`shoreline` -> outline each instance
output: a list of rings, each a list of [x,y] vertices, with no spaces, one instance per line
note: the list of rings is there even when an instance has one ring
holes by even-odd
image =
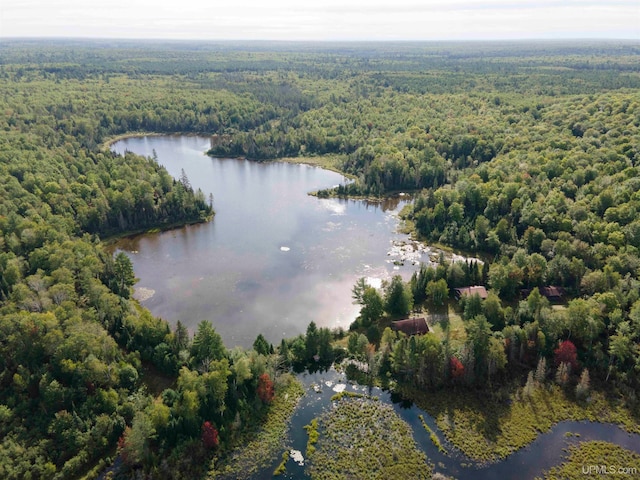
[[[399,217],[401,221],[401,228],[402,232],[408,234],[412,240],[428,245],[451,255],[456,255],[471,259],[472,258],[482,261],[484,263],[492,264],[492,255],[488,253],[480,251],[468,251],[450,246],[437,241],[431,241],[424,236],[419,234],[415,227],[414,221],[409,217],[410,212],[404,210],[408,207],[405,206],[399,214]]]
[[[344,155],[332,154],[316,156],[292,157],[285,157],[263,160],[252,159],[244,156],[214,156],[205,151],[204,154],[210,157],[221,158],[227,158],[245,160],[258,163],[275,162],[306,165],[319,167],[342,175],[351,180],[355,180],[357,177],[341,170],[337,165],[339,158]],[[97,146],[100,151],[108,151],[113,144],[119,141],[131,138],[153,137],[166,136],[193,136],[212,137],[212,134],[201,132],[173,132],[169,133],[155,132],[134,131],[107,137],[107,138]]]
[[[372,203],[381,203],[386,200],[399,198],[409,200],[413,198],[413,195],[420,192],[420,190],[396,190],[385,193],[383,196],[359,195],[346,195],[330,194],[325,196],[318,193],[321,191],[326,191],[331,189],[327,189],[310,192],[309,195],[321,198],[334,198],[366,201]]]
[[[120,240],[127,238],[132,238],[141,235],[160,233],[182,228],[187,226],[191,226],[210,222],[215,217],[215,213],[214,213],[203,220],[195,220],[184,222],[176,222],[166,225],[157,226],[149,228],[144,228],[131,230],[102,237],[96,234],[104,247],[110,248]]]
[[[295,164],[306,165],[317,167],[337,173],[351,180],[355,180],[357,177],[341,170],[337,165],[342,155],[330,155],[297,157],[283,157],[271,160],[266,160],[269,162],[275,162]],[[314,192],[310,192],[311,196]]]
[[[148,132],[139,131],[135,132],[129,132],[107,137],[107,138],[97,146],[100,151],[108,151],[113,144],[119,141],[131,138],[155,137],[168,136],[194,136],[211,137],[211,134],[202,132],[198,133],[194,132],[173,132],[169,133],[165,132]]]
[[[170,134],[164,134],[156,132],[129,132],[127,133],[119,134],[114,136],[110,136],[105,140],[98,145],[98,149],[101,151],[109,151],[111,146],[116,142],[130,138],[141,138],[147,136],[153,136],[172,135]]]

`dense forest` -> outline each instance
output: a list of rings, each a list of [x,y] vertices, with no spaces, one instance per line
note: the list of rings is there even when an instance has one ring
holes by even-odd
[[[542,383],[551,376],[576,399],[594,385],[637,412],[640,379],[640,44],[612,42],[429,44],[215,44],[5,40],[0,43],[0,430],[0,478],[92,478],[118,451],[121,477],[188,478],[215,474],[227,455],[291,386],[288,368],[325,367],[347,355],[368,366],[366,382],[404,383],[428,391],[515,382]],[[404,214],[407,225],[422,239],[481,255],[485,264],[441,261],[435,268],[421,267],[408,284],[396,277],[380,292],[362,282],[354,287],[354,298],[363,308],[349,335],[309,325],[306,334],[273,347],[259,335],[252,350],[226,349],[211,323],[203,320],[195,333],[155,318],[130,297],[136,279],[128,257],[106,253],[102,239],[132,232],[204,221],[213,217],[212,205],[185,178],[173,179],[153,158],[109,153],[104,144],[117,136],[141,132],[211,134],[213,155],[241,156],[260,161],[331,154],[354,180],[318,195],[379,196],[405,191],[415,198]],[[452,287],[486,285],[488,298],[468,297],[456,306],[464,323],[463,338],[405,337],[384,328],[417,308],[439,313],[449,302]],[[540,293],[545,286],[563,287],[565,299],[553,305]]]

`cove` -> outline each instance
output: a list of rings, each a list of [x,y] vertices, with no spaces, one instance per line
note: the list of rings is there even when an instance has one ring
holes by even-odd
[[[346,181],[342,175],[311,166],[278,162],[261,163],[238,159],[210,158],[203,153],[211,146],[208,137],[174,135],[137,137],[116,141],[110,149],[122,155],[127,151],[155,158],[177,179],[184,171],[194,189],[200,188],[208,199],[211,193],[216,214],[213,221],[159,233],[139,235],[117,241],[116,248],[129,254],[137,277],[136,296],[154,314],[174,324],[179,320],[193,332],[201,320],[210,320],[229,348],[238,345],[249,348],[260,332],[272,343],[303,333],[311,321],[322,327],[348,327],[358,314],[359,307],[352,304],[351,289],[358,277],[368,277],[375,285],[397,273],[408,279],[415,268],[414,262],[429,261],[429,252],[417,253],[413,261],[394,266],[397,244],[408,241],[408,236],[397,232],[397,214],[405,201],[400,197],[379,203],[340,199],[320,199],[307,194],[312,191],[333,186]]]

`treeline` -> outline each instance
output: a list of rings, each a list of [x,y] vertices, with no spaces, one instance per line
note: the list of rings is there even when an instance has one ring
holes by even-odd
[[[486,177],[494,171],[484,164],[496,159],[495,168],[505,177],[516,173],[512,169],[532,171],[534,179],[528,182],[533,189],[537,188],[535,175],[540,169],[551,183],[566,170],[558,160],[564,161],[567,167],[589,164],[593,169],[598,163],[624,162],[608,168],[607,174],[612,175],[637,164],[639,154],[634,141],[637,136],[637,102],[633,91],[621,91],[577,96],[543,96],[529,92],[506,93],[500,89],[485,91],[474,89],[468,93],[434,95],[403,94],[388,88],[373,85],[362,79],[349,81],[342,89],[336,91],[318,107],[262,125],[255,129],[229,133],[213,146],[210,155],[244,156],[260,160],[289,156],[340,154],[346,158],[340,168],[356,178],[355,182],[329,193],[341,195],[379,195],[400,190],[436,189],[445,184],[456,184],[460,178],[471,177],[473,173]],[[580,186],[591,182],[589,176],[577,179]],[[562,195],[571,197],[572,193],[561,191]]]
[[[196,478],[204,476],[213,466],[212,458],[228,452],[262,419],[274,397],[277,389],[285,388],[292,378],[283,374],[285,368],[281,358],[260,334],[252,350],[226,349],[221,338],[209,322],[203,320],[192,338],[180,322],[172,332],[166,332],[158,341],[151,355],[158,368],[176,379],[172,386],[163,390],[159,396],[144,395],[140,399],[132,419],[119,440],[119,452],[125,465],[118,472],[126,478],[132,475],[144,474],[152,478]]]
[[[149,74],[169,75],[176,74],[196,75],[208,72],[303,72],[326,78],[336,78],[347,72],[395,72],[399,73],[433,71],[479,74],[487,74],[497,71],[509,73],[554,68],[561,74],[563,69],[612,72],[637,70],[637,56],[640,49],[637,42],[597,40],[470,42],[388,42],[373,44],[369,42],[325,42],[321,43],[246,41],[222,42],[140,41],[130,40],[50,39],[46,44],[36,39],[4,39],[0,47],[2,64],[16,65],[24,71],[38,69],[44,64],[43,70],[64,79],[85,79],[88,75],[122,73],[131,76]]]
[[[235,94],[229,91],[207,90],[183,77],[144,76],[137,79],[121,74],[105,77],[98,75],[82,80],[62,80],[45,74],[40,67],[20,76],[10,65],[1,70],[4,78],[0,85],[0,93],[3,97],[8,126],[20,133],[37,137],[39,144],[47,148],[59,147],[74,155],[74,149],[66,144],[79,143],[81,147],[93,150],[110,136],[139,131],[172,133],[176,132],[213,133],[230,129],[249,129],[275,118],[278,113],[276,107],[260,102],[248,94]]]
[[[633,212],[637,211],[638,168],[640,153],[637,149],[639,104],[627,96],[609,95],[587,99],[573,99],[544,114],[547,135],[531,135],[521,139],[520,145],[513,145],[515,138],[510,139],[511,147],[503,146],[499,155],[489,165],[472,158],[475,167],[456,173],[450,186],[425,190],[417,199],[411,215],[420,234],[462,248],[498,253],[502,245],[517,245],[526,247],[529,253],[548,253],[550,238],[564,236],[569,243],[578,241],[593,245],[599,243],[617,248],[628,245],[638,248],[638,228]]]
[[[637,135],[636,117],[637,103],[633,92],[606,93],[596,97],[584,96],[573,98],[535,96],[528,93],[505,94],[499,90],[485,93],[476,90],[462,94],[426,95],[400,94],[392,90],[369,87],[370,93],[363,97],[357,83],[352,82],[343,102],[339,99],[290,119],[285,118],[276,125],[269,123],[255,130],[232,134],[209,152],[216,155],[238,155],[256,159],[336,153],[346,156],[341,169],[357,178],[346,189],[332,192],[339,194],[379,195],[399,190],[434,189],[446,183],[457,183],[463,170],[466,178],[474,173],[488,175],[494,170],[482,166],[494,159],[499,160],[499,171],[510,175],[515,164],[518,170],[541,169],[552,180],[565,170],[556,160],[565,160],[569,164],[583,164],[593,157],[594,163],[623,161],[625,166],[636,166],[639,153],[633,140]],[[581,183],[589,183],[588,177]]]
[[[597,351],[603,361],[597,368],[605,372],[611,335],[623,335],[627,325],[634,325],[640,286],[639,225],[636,213],[640,207],[637,193],[640,187],[639,155],[637,147],[640,104],[625,96],[609,95],[568,101],[545,114],[549,121],[549,136],[531,136],[516,150],[498,155],[494,160],[469,169],[455,172],[455,180],[445,186],[423,190],[417,197],[408,217],[423,238],[471,251],[485,252],[492,259],[487,282],[504,301],[518,300],[521,289],[551,285],[563,287],[575,300],[589,302],[582,313],[582,321],[592,322],[593,337],[603,340],[600,346],[581,339],[576,342],[579,349],[587,349],[589,355]],[[638,356],[634,346],[625,356],[632,364]],[[629,333],[627,340],[632,342],[635,334]]]
[[[123,156],[107,153],[82,150],[73,155],[63,150],[40,150],[34,155],[19,157],[14,145],[0,154],[6,160],[11,159],[11,166],[0,167],[0,174],[3,180],[0,191],[3,202],[0,210],[2,230],[11,251],[16,254],[23,254],[43,246],[47,238],[47,221],[59,222],[63,232],[77,235],[84,232],[106,236],[116,233],[139,230],[182,222],[187,223],[203,221],[211,216],[212,211],[201,191],[194,192],[190,185],[174,179],[154,161],[130,154]]]

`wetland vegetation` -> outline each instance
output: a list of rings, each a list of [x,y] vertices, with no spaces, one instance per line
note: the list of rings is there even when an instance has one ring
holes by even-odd
[[[286,435],[291,416],[304,392],[301,384],[291,374],[283,374],[277,381],[276,393],[270,408],[265,415],[265,419],[256,423],[257,430],[246,434],[244,439],[238,442],[239,446],[226,455],[210,469],[209,478],[229,478],[248,477],[272,463],[274,458],[284,449],[283,464],[289,457],[289,449],[286,443]],[[281,470],[284,472],[284,465]]]
[[[543,479],[548,480],[560,479],[573,480],[581,479],[586,475],[598,474],[603,475],[617,475],[632,478],[640,472],[640,455],[613,444],[605,442],[593,441],[570,447],[566,462],[545,472]]]
[[[314,422],[309,429],[309,446],[306,451],[310,462],[309,472],[312,478],[325,479],[358,478],[384,479],[391,478],[404,478],[427,479],[431,478],[431,469],[424,454],[416,445],[409,426],[398,417],[390,406],[371,399],[346,397],[337,400],[337,405]],[[322,434],[317,434],[320,427]]]
[[[529,393],[519,387],[512,390],[506,389],[493,395],[488,392],[481,396],[471,392],[461,391],[454,395],[448,390],[434,393],[407,392],[408,397],[414,399],[421,408],[434,418],[438,427],[448,441],[469,458],[477,462],[494,462],[502,459],[531,443],[539,434],[549,431],[556,423],[568,420],[582,420],[617,424],[630,433],[640,433],[637,417],[621,404],[599,392],[593,393],[588,403],[577,402],[555,385],[538,385]]]

